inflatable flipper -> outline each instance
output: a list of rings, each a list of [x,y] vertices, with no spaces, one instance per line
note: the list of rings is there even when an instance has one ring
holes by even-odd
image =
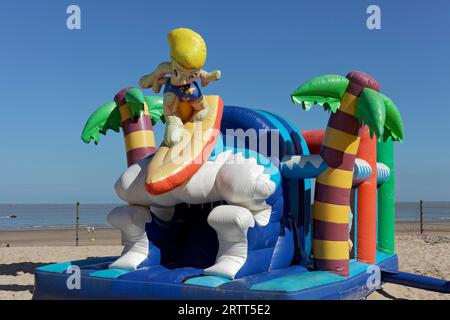
[[[210,106],[210,112],[205,120],[197,122],[188,122],[184,124],[185,132],[181,141],[170,148],[163,143],[155,154],[148,166],[145,186],[148,192],[154,195],[161,194],[170,191],[179,186],[192,177],[209,158],[214,147],[219,134],[223,110],[223,100],[218,96],[204,96]]]

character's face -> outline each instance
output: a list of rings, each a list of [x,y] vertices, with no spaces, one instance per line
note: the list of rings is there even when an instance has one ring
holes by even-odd
[[[201,69],[191,70],[186,69],[179,65],[176,60],[172,59],[171,60],[172,68],[171,79],[171,83],[176,86],[180,86],[189,84],[198,79],[199,78]]]

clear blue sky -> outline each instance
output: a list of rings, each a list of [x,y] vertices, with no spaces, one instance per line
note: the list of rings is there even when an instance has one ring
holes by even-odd
[[[366,71],[378,79],[384,92],[394,100],[400,109],[404,120],[405,142],[397,147],[397,200],[450,200],[450,145],[448,136],[450,123],[450,1],[378,1],[374,0],[334,1],[315,0],[305,1],[84,1],[30,1],[2,0],[0,4],[0,31],[2,47],[0,58],[1,118],[0,203],[71,202],[76,200],[94,202],[117,201],[113,188],[114,182],[126,166],[122,134],[112,133],[102,138],[98,146],[84,144],[79,138],[85,121],[97,106],[112,99],[114,93],[123,87],[137,84],[138,78],[168,58],[166,33],[176,27],[190,27],[203,35],[209,48],[206,69],[222,69],[222,81],[209,85],[205,92],[221,94],[226,104],[256,107],[276,111],[289,118],[301,129],[324,128],[328,116],[319,109],[306,113],[290,102],[289,95],[303,81],[324,73],[344,74],[355,69]],[[382,11],[382,30],[366,29],[366,9],[369,4],[378,4]],[[74,3],[81,7],[82,29],[70,31],[66,27],[66,7]],[[161,126],[156,132],[161,136]]]

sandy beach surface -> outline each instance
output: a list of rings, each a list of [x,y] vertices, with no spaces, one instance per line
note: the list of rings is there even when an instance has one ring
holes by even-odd
[[[122,249],[121,244],[120,231],[112,229],[97,229],[94,233],[90,233],[85,230],[79,231],[79,246],[75,247],[75,230],[45,230],[23,231],[0,231],[0,299],[31,299],[34,281],[33,270],[37,267],[50,263],[95,257],[119,255]],[[435,226],[431,225],[426,226],[425,235],[419,235],[417,224],[403,223],[397,223],[396,250],[399,257],[400,270],[435,277],[450,279],[450,225],[439,224]],[[391,299],[441,299],[450,300],[450,295],[436,293],[389,284],[384,284],[381,290],[370,295],[368,300]]]

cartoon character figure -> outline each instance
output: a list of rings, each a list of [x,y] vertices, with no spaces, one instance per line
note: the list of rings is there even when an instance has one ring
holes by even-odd
[[[172,146],[178,143],[182,138],[184,131],[183,124],[189,121],[201,121],[207,117],[209,110],[209,106],[203,96],[199,86],[195,80],[201,78],[201,86],[204,87],[210,82],[219,80],[222,74],[218,69],[211,72],[202,71],[206,58],[206,45],[202,37],[192,30],[185,28],[179,28],[171,31],[168,35],[168,40],[170,49],[171,61],[159,64],[154,72],[141,78],[139,82],[142,88],[152,88],[154,92],[159,93],[164,84],[164,114],[166,121],[166,128],[164,136],[164,141],[167,146]],[[171,77],[166,77],[169,73]]]

